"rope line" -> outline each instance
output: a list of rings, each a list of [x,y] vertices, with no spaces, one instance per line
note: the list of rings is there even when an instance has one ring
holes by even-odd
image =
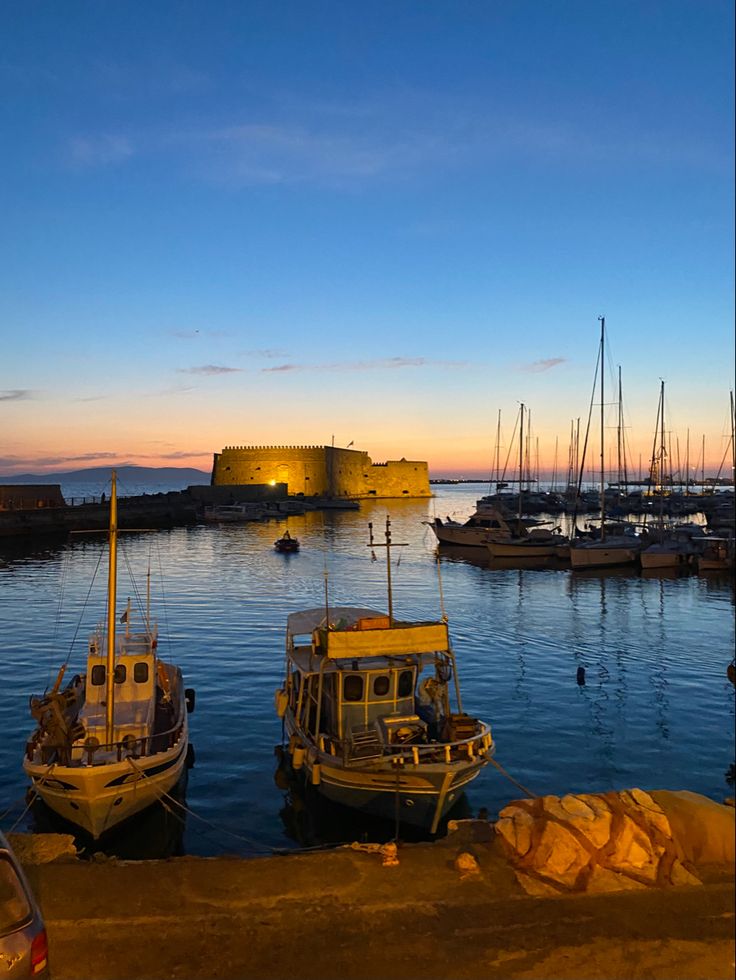
[[[490,763],[496,767],[509,781],[523,791],[529,798],[534,799],[538,798],[537,794],[535,794],[511,776],[503,766],[493,758],[489,758]]]

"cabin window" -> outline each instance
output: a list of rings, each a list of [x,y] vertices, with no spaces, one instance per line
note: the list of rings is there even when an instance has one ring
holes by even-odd
[[[350,702],[362,701],[363,696],[363,678],[359,675],[355,674],[345,675],[343,682],[343,700]]]
[[[92,667],[90,678],[92,684],[96,686],[104,685],[105,681],[106,670],[104,665],[99,665],[99,664]]]
[[[134,681],[137,683],[144,683],[148,681],[149,673],[148,663],[143,662],[139,662],[134,665]]]
[[[127,673],[126,666],[122,664],[115,665],[114,674],[114,682],[117,684],[121,684],[125,682]]]
[[[379,675],[374,678],[373,683],[373,694],[378,697],[383,697],[388,694],[390,686],[390,681],[388,675]]]
[[[413,671],[409,670],[400,672],[398,681],[397,694],[399,698],[407,697],[411,695],[413,688]]]

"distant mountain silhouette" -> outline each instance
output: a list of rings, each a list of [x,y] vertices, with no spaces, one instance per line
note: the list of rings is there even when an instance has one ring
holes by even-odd
[[[133,482],[138,483],[179,483],[183,486],[209,484],[210,480],[210,472],[186,467],[146,467],[131,465],[115,467],[119,483]],[[110,481],[111,465],[70,471],[39,474],[30,474],[0,475],[0,484],[19,484],[98,483],[103,484]]]

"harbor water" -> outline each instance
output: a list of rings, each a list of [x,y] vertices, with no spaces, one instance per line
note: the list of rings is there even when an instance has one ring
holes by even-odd
[[[152,617],[159,623],[161,655],[181,666],[187,686],[196,689],[196,709],[189,722],[197,759],[188,779],[184,833],[176,848],[192,854],[259,853],[332,839],[353,840],[368,833],[349,812],[306,819],[308,805],[278,770],[274,750],[283,736],[274,708],[274,692],[283,679],[285,619],[292,611],[325,604],[325,582],[329,603],[387,609],[385,549],[368,547],[368,522],[380,543],[388,513],[396,546],[391,552],[394,613],[397,619],[433,619],[446,612],[458,664],[464,710],[491,723],[499,761],[512,777],[536,794],[599,791],[629,787],[689,789],[720,800],[733,794],[734,696],[725,672],[734,650],[734,595],[732,578],[715,575],[652,576],[633,569],[578,573],[566,568],[490,568],[482,551],[437,555],[436,538],[425,522],[437,515],[468,516],[484,488],[480,485],[437,486],[434,500],[364,501],[358,511],[313,512],[266,522],[194,526],[166,531],[120,535],[118,616],[127,599],[145,604],[147,569],[151,568]],[[23,802],[27,786],[21,765],[26,739],[33,727],[27,700],[53,684],[59,667],[69,656],[69,675],[85,669],[87,635],[106,614],[106,548],[104,535],[78,535],[61,542],[3,545],[0,551],[0,730],[0,828],[35,829],[44,816]],[[495,812],[522,791],[493,766],[487,766],[468,790],[459,815]],[[278,554],[272,545],[286,528],[302,542],[298,554]],[[145,822],[137,830],[151,842],[156,832]],[[162,811],[171,825],[175,808]],[[154,856],[141,844],[140,856]]]

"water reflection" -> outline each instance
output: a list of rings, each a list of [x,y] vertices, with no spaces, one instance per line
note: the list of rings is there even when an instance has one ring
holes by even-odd
[[[490,568],[484,548],[439,550],[445,606],[462,682],[464,707],[492,723],[498,760],[519,782],[542,794],[640,786],[685,787],[721,799],[724,794],[724,772],[733,752],[734,690],[723,675],[735,643],[732,576],[651,576],[627,569]],[[160,553],[166,584],[166,613],[155,616],[172,634],[171,657],[182,667],[187,685],[197,688],[197,709],[191,721],[199,762],[190,775],[185,847],[188,854],[253,853],[256,840],[260,850],[298,846],[296,832],[286,837],[282,821],[301,823],[303,840],[353,840],[380,831],[358,827],[355,812],[323,816],[324,801],[318,798],[316,815],[294,817],[297,794],[274,785],[272,748],[282,735],[272,696],[282,680],[285,618],[294,610],[323,604],[325,568],[331,602],[386,609],[385,561],[370,562],[367,523],[379,526],[389,512],[397,541],[410,542],[393,568],[396,616],[429,620],[441,614],[437,578],[437,542],[425,523],[435,505],[432,501],[369,501],[356,512],[316,512],[248,525],[195,526],[146,535],[126,535],[122,543],[138,580],[144,577],[151,554]],[[22,748],[32,726],[27,697],[53,679],[77,629],[78,639],[70,661],[79,666],[84,660],[87,636],[106,598],[91,599],[84,618],[81,614],[104,542],[96,536],[0,550],[0,691],[0,732],[0,812],[28,788],[21,766]],[[520,792],[489,765],[468,788],[466,803],[473,811],[484,805],[494,813]],[[480,490],[463,486],[438,489],[440,513],[471,512]],[[301,540],[302,550],[288,561],[272,545],[286,527]],[[586,668],[586,685],[576,684],[577,667]],[[395,831],[391,825],[381,833],[387,840]]]

